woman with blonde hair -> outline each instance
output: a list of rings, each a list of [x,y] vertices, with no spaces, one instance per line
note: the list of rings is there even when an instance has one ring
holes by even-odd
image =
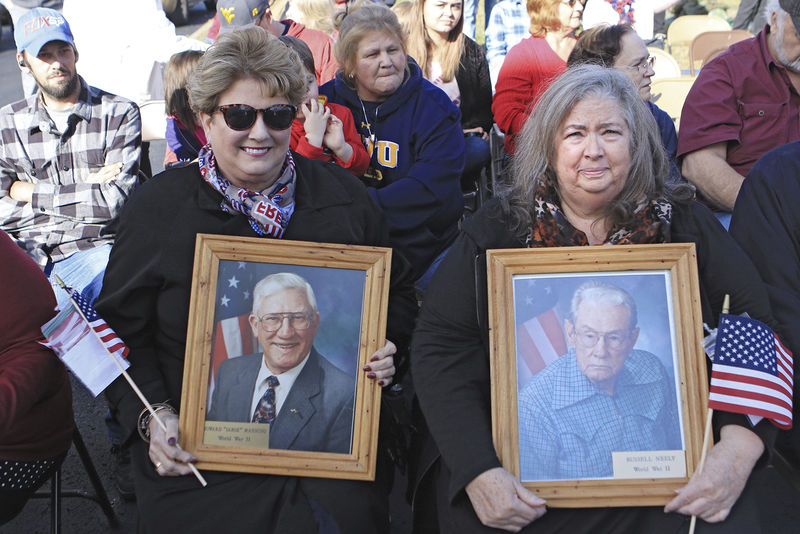
[[[464,22],[462,0],[414,0],[409,27],[408,54],[415,59],[422,70],[425,78],[444,91],[461,111],[461,123],[465,138],[466,157],[462,183],[476,178],[481,168],[487,164],[490,158],[488,136],[493,120],[491,110],[492,98],[488,64],[482,48],[462,32]]]
[[[335,78],[321,87],[319,92],[331,102],[347,106],[353,114],[357,128],[370,154],[370,166],[362,178],[372,196],[387,217],[393,246],[411,263],[417,280],[417,289],[422,292],[456,235],[463,206],[460,178],[464,163],[464,139],[458,110],[444,93],[423,77],[420,67],[408,59],[406,34],[394,13],[387,7],[368,2],[345,16],[334,51],[341,67]]]

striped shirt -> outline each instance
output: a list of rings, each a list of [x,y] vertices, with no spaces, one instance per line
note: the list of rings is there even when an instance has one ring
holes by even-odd
[[[49,261],[57,262],[80,250],[88,249],[110,242],[114,233],[110,228],[138,181],[139,161],[141,149],[141,122],[138,108],[133,102],[90,86],[81,78],[81,92],[63,133],[59,132],[44,106],[39,93],[0,109],[0,228],[10,234],[13,239],[44,268]],[[107,165],[122,162],[122,169],[115,178],[104,183],[86,183],[88,175]],[[14,181],[23,181],[35,184],[31,202],[18,202],[8,195]]]

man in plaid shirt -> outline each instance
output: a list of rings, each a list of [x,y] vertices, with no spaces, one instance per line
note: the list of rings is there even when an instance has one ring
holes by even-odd
[[[527,11],[526,3],[521,0],[502,0],[492,7],[485,32],[486,54],[490,69],[490,73],[493,87],[496,83],[498,74],[505,57],[510,49],[522,40],[530,35],[530,18]]]
[[[140,114],[134,103],[90,86],[77,74],[75,65],[78,55],[68,23],[58,11],[36,7],[21,17],[14,28],[18,62],[22,71],[31,73],[40,88],[34,96],[0,108],[0,227],[40,264],[48,278],[57,273],[67,284],[81,290],[92,301],[99,292],[113,237],[113,223],[138,181],[141,135]],[[59,306],[66,298],[66,292],[56,289]]]

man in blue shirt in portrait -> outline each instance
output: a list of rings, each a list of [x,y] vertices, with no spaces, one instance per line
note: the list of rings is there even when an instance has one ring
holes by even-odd
[[[570,319],[563,321],[571,349],[540,372],[521,390],[518,403],[519,421],[520,468],[522,480],[568,480],[613,477],[612,452],[633,451],[680,450],[682,446],[674,383],[658,358],[650,352],[634,349],[639,334],[636,305],[630,294],[615,285],[591,281],[579,286],[572,298]]]

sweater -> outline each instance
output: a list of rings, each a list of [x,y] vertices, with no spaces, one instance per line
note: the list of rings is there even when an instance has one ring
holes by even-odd
[[[362,102],[354,88],[346,82],[341,72],[331,81],[321,87],[320,92],[331,102],[347,106],[352,113],[361,137],[366,140],[371,159],[370,167],[362,178],[373,199],[383,211],[389,224],[391,242],[410,262],[417,278],[423,274],[436,256],[452,243],[458,232],[457,226],[463,207],[460,179],[464,164],[464,142],[459,110],[441,90],[422,77],[421,69],[410,60],[403,84],[382,103]]]

